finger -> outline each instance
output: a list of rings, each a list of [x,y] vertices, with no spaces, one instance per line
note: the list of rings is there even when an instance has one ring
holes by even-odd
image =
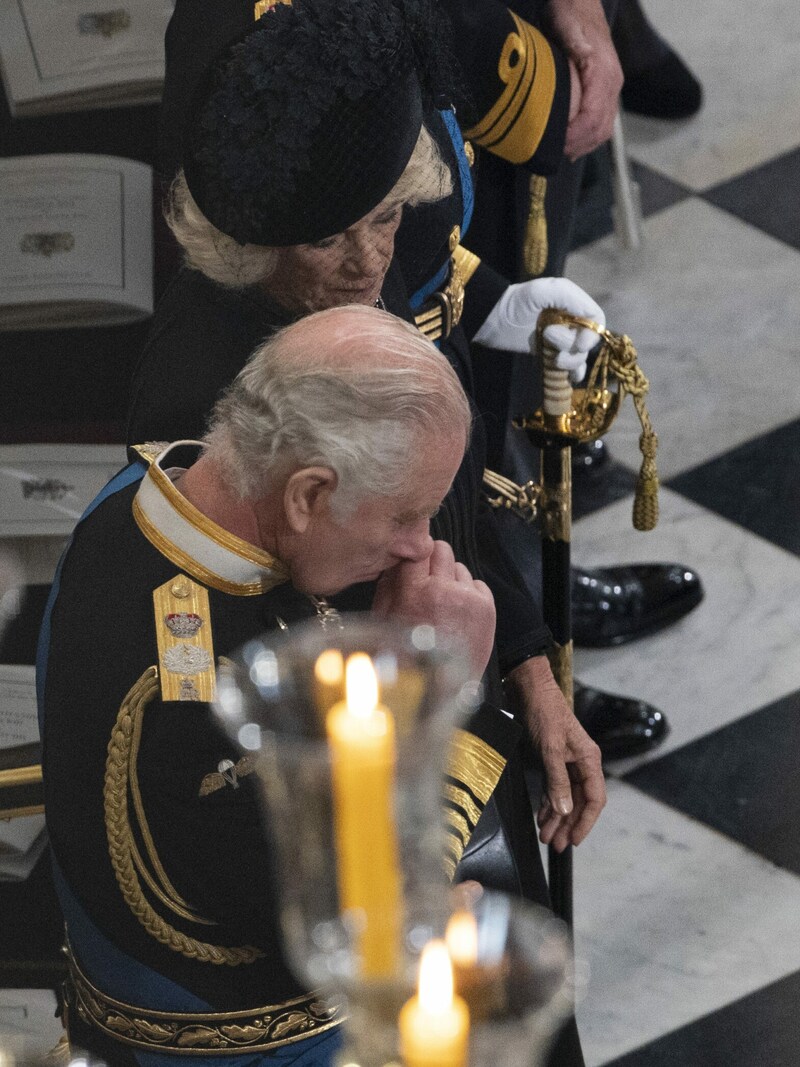
[[[537,815],[537,824],[539,828],[539,838],[543,845],[549,845],[554,840],[562,822],[562,817],[556,812],[554,812],[546,796],[542,799],[542,804]]]
[[[452,548],[447,542],[441,541],[435,541],[433,551],[426,563],[428,567],[428,573],[432,576],[453,578],[454,575],[455,565],[455,560]]]
[[[572,786],[562,753],[543,750],[542,755],[545,774],[547,796],[554,811],[561,816],[568,816],[573,811]]]
[[[586,838],[598,819],[606,803],[606,790],[602,772],[591,767],[587,776],[574,784],[573,789],[573,796],[578,795],[581,802],[575,804],[576,817],[571,826],[571,840],[573,844],[579,844]],[[574,767],[574,773],[581,776],[587,768],[579,766],[587,761],[579,761]]]
[[[566,353],[573,354],[580,352],[586,353],[597,344],[600,339],[600,335],[591,329],[584,327],[573,327],[565,325],[548,325],[544,331],[544,339],[555,348]],[[569,314],[578,315],[596,322],[601,326],[605,326],[605,317],[598,305],[591,306],[588,302],[583,302],[583,308],[579,310],[579,303],[573,300],[564,301],[564,309]]]
[[[453,575],[456,581],[463,584],[467,583],[472,584],[473,580],[472,576],[468,568],[462,563],[456,562],[454,566],[454,573]]]

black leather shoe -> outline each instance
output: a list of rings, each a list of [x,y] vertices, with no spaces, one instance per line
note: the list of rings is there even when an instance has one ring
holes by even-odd
[[[573,446],[571,452],[571,458],[572,474],[576,479],[593,478],[606,472],[609,464],[609,453],[604,441],[600,438],[589,442],[581,442]]]
[[[586,647],[607,647],[626,643],[657,631],[683,617],[702,600],[703,590],[699,575],[688,567],[675,563],[647,563],[587,570],[572,568],[572,631],[575,644]]]
[[[576,682],[574,693],[576,715],[584,728],[600,748],[603,760],[616,760],[642,754],[657,746],[667,735],[669,728],[666,718],[659,710],[643,701],[619,696],[584,686]]]
[[[702,86],[680,57],[670,48],[658,62],[635,73],[626,73],[621,95],[621,104],[626,111],[653,118],[664,119],[686,119],[697,113],[702,105]]]

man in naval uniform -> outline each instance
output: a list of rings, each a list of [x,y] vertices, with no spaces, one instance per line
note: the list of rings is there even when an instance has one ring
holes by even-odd
[[[461,462],[470,431],[470,408],[450,365],[414,327],[376,308],[348,306],[306,317],[263,344],[218,404],[205,442],[146,447],[103,491],[79,523],[59,567],[41,638],[38,674],[47,820],[69,949],[68,1026],[71,1042],[105,1063],[162,1067],[188,1054],[194,1063],[328,1065],[337,1043],[338,1018],[296,982],[283,961],[254,775],[214,727],[210,706],[217,662],[253,635],[328,611],[323,597],[381,574],[381,614],[447,626],[465,642],[476,677],[482,675],[493,649],[494,605],[489,589],[455,561],[449,545],[431,540],[428,520],[442,502]]]

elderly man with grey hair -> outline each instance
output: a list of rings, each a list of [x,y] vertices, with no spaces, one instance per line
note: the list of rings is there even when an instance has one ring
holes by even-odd
[[[431,539],[428,522],[447,493],[463,456],[472,425],[468,402],[448,361],[413,327],[378,309],[349,306],[309,315],[262,344],[218,404],[206,440],[148,447],[105,488],[78,525],[57,574],[41,640],[40,675],[45,798],[58,892],[65,915],[70,959],[70,1043],[109,1064],[163,1064],[190,1048],[196,1065],[245,1052],[247,1063],[327,1064],[336,1043],[337,1019],[296,983],[285,964],[276,925],[271,870],[251,767],[241,765],[230,783],[217,771],[222,761],[240,758],[214,727],[210,706],[218,661],[255,635],[328,612],[324,596],[383,574],[380,614],[401,615],[400,607],[456,630],[465,642],[476,677],[484,671],[493,647],[494,605],[490,591],[455,560],[449,545]]]

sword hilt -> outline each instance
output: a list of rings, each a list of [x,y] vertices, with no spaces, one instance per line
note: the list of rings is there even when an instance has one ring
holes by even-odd
[[[542,339],[543,407],[544,415],[556,418],[569,414],[572,408],[572,387],[568,372],[557,367],[556,362],[559,350]],[[536,335],[531,339],[535,345]]]

